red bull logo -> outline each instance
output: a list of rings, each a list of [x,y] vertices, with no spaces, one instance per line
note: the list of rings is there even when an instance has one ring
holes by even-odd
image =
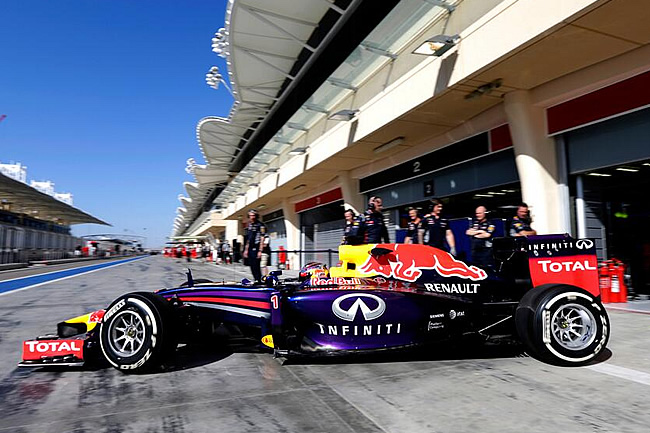
[[[90,314],[89,317],[88,322],[91,323],[100,323],[102,320],[104,316],[105,310],[99,310]]]
[[[434,270],[443,277],[457,277],[477,281],[487,278],[485,270],[469,265],[455,258],[449,253],[426,245],[412,244],[377,244],[372,247],[372,253],[358,270],[367,275],[380,275],[388,278],[392,277],[397,279],[414,282],[422,275],[422,270]]]

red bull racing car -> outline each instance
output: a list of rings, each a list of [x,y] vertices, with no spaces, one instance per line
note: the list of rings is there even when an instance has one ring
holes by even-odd
[[[583,365],[596,359],[604,350],[610,334],[608,316],[600,301],[594,241],[587,239],[573,239],[564,235],[494,239],[494,267],[481,267],[462,261],[443,251],[425,245],[379,244],[339,247],[340,266],[329,269],[323,265],[311,264],[301,270],[300,278],[280,280],[276,271],[268,275],[263,283],[220,283],[192,279],[190,272],[187,281],[179,287],[124,294],[105,309],[59,323],[55,334],[24,342],[22,366],[79,365],[103,359],[118,369],[128,372],[150,370],[169,363],[178,344],[212,341],[217,345],[225,344],[228,338],[249,338],[268,351],[282,357],[351,354],[424,347],[432,351],[444,346],[435,343],[469,337],[487,341],[520,341],[529,354],[545,362],[564,365]]]

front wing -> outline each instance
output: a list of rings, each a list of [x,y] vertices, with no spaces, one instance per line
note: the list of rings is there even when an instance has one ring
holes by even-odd
[[[104,314],[104,309],[61,322],[57,326],[57,334],[41,336],[35,339],[23,341],[22,360],[17,366],[22,367],[67,366],[72,366],[76,367],[85,365],[89,359],[93,359],[94,350],[97,345],[97,324],[101,322]]]

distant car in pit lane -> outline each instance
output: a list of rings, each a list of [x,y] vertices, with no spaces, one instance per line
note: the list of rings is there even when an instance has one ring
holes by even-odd
[[[263,283],[219,283],[189,278],[180,287],[148,292],[133,292],[119,297],[105,309],[59,323],[55,334],[24,342],[22,366],[79,365],[103,358],[116,368],[126,372],[152,370],[170,362],[177,344],[207,343],[224,344],[224,337],[250,338],[262,348],[282,357],[351,354],[426,346],[432,351],[445,346],[433,343],[470,337],[469,341],[520,341],[529,354],[542,361],[563,365],[583,365],[597,358],[605,349],[610,333],[608,316],[600,301],[595,246],[592,240],[553,235],[524,238],[503,238],[494,240],[495,269],[484,269],[457,259],[445,252],[425,245],[379,244],[339,247],[340,266],[329,269],[324,265],[312,263],[301,270],[300,278],[280,280],[276,271],[267,276]]]

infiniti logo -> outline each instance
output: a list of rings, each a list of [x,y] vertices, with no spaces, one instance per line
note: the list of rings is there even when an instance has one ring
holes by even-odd
[[[360,309],[365,320],[367,321],[375,319],[379,317],[385,312],[386,306],[385,302],[379,297],[371,294],[355,293],[351,293],[339,297],[332,303],[332,310],[335,315],[340,318],[347,321],[354,321],[355,317]],[[343,309],[341,306],[342,302],[350,298],[357,298],[348,309]],[[366,304],[362,298],[368,298],[373,300],[377,305],[373,310]]]
[[[578,249],[588,249],[592,247],[594,242],[588,239],[580,239],[576,241],[575,244]]]

